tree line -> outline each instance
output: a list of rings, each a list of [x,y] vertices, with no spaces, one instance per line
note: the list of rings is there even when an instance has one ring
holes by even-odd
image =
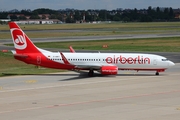
[[[37,9],[30,11],[32,10],[27,9],[19,11],[17,10],[5,12],[0,12],[0,19],[6,19],[8,18],[12,20],[26,20],[27,18],[28,15],[30,17],[27,19],[46,19],[46,18],[45,14],[49,14],[48,19],[57,19],[63,22],[69,23],[82,22],[104,21],[112,21],[131,22],[145,22],[164,21],[179,21],[179,19],[175,18],[176,13],[175,12],[171,7],[169,8],[159,8],[161,7],[152,8],[151,6],[147,8],[149,9],[141,9],[139,10],[135,8],[136,9],[118,9],[109,11],[109,10],[83,10],[68,9],[62,10],[55,10],[44,8]],[[41,18],[39,15],[40,13],[42,16]],[[19,16],[16,15],[21,15]]]

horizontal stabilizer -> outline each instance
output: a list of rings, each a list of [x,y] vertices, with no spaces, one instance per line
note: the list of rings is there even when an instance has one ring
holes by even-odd
[[[14,54],[15,57],[27,58],[28,56],[29,55],[21,54]]]

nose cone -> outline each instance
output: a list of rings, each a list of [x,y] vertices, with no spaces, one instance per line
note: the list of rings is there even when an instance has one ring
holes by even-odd
[[[171,61],[169,61],[169,65],[170,67],[175,65],[176,64]]]

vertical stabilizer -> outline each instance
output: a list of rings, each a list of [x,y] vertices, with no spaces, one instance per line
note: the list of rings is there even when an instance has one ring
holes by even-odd
[[[38,49],[32,42],[28,37],[22,30],[15,22],[9,22],[9,24],[10,30],[14,45],[15,49],[17,54],[30,53],[39,53],[39,50]]]

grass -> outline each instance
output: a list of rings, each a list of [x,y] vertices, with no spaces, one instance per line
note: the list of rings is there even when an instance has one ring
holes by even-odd
[[[154,34],[154,33],[158,34],[171,33],[175,33],[180,32],[180,22],[160,22],[140,23],[124,23],[116,22],[118,23],[113,23],[107,24],[109,23],[91,24],[54,24],[46,25],[48,24],[42,25],[20,25],[20,26],[26,33],[30,38],[40,38],[55,37],[74,36],[95,36],[104,35],[102,36],[108,35],[112,35],[139,34]],[[0,30],[5,30],[5,32],[0,32],[0,39],[9,39],[11,38],[8,25],[1,25],[0,28]],[[45,31],[47,30],[79,30],[77,31],[70,32],[64,31]],[[33,31],[36,30],[36,32]]]
[[[128,51],[140,51],[145,52],[143,51],[150,52],[180,52],[180,37],[171,37],[169,38],[153,38],[143,39],[145,38],[140,39],[136,39],[118,40],[111,40],[93,41],[88,41],[84,42],[80,41],[70,42],[60,42],[52,43],[54,42],[46,43],[36,43],[37,46],[41,48],[51,48],[62,49],[66,49],[70,46],[74,46],[72,47],[76,50],[84,49],[85,50],[109,50]],[[106,48],[101,47],[104,45],[108,45],[108,47]]]
[[[99,31],[95,30],[83,30],[79,32],[74,31],[76,32],[65,32],[57,31],[51,32],[47,31],[39,32],[27,31],[29,32],[25,31],[25,33],[31,38],[50,38],[57,37],[55,38],[61,37],[65,37],[70,36],[68,37],[72,36],[70,37],[77,36],[100,36],[117,35],[124,35],[141,34],[161,34],[166,33],[169,31],[155,30],[152,31],[148,30],[132,31],[128,30],[130,31],[114,30],[97,30]],[[3,39],[11,39],[11,37],[10,32],[6,32],[4,33],[0,32],[0,40]],[[171,30],[170,33],[171,33],[175,32]],[[180,30],[175,29],[177,30],[174,31],[180,31]]]
[[[89,23],[85,24],[51,24],[35,25],[20,25],[20,27],[24,30],[52,30],[63,29],[61,30],[68,29],[108,29],[113,28],[120,29],[129,28],[133,29],[132,28],[137,30],[138,29],[153,29],[170,28],[179,28],[180,24],[180,22],[157,22],[137,23],[126,23],[117,22],[113,23],[108,23],[92,24]],[[8,25],[1,25],[0,30],[9,30],[9,29]]]

